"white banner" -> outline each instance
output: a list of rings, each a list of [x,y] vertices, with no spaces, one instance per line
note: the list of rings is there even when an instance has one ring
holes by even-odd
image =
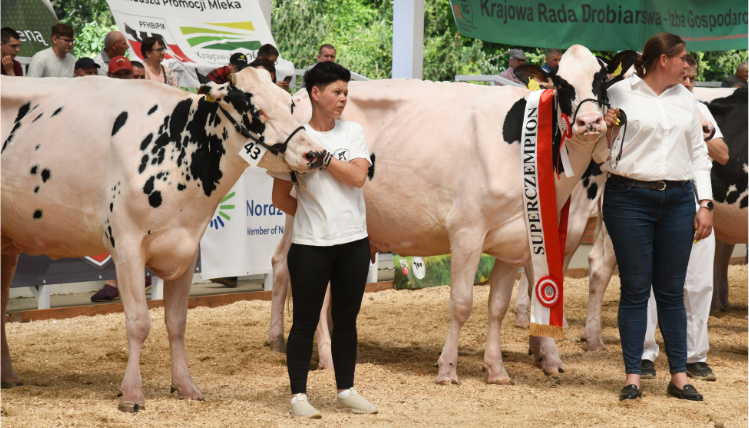
[[[126,36],[130,49],[130,58],[143,61],[140,49],[142,39],[152,36],[161,36],[167,43],[164,64],[171,68],[181,87],[199,87],[195,69],[205,75],[213,69],[227,65],[232,54],[236,52],[244,52],[250,61],[256,58],[257,50],[264,44],[276,45],[259,4],[258,0],[107,0],[113,16],[121,32]],[[277,80],[293,74],[293,64],[279,58],[277,67]]]
[[[273,178],[267,175],[264,169],[250,167],[246,169],[243,175],[219,205],[201,241],[201,277],[204,279],[272,273],[271,258],[281,239],[286,218],[284,213],[272,205],[272,190]]]

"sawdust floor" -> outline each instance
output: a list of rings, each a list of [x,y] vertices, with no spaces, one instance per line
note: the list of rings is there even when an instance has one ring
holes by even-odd
[[[705,402],[687,402],[667,397],[668,370],[665,354],[656,361],[657,379],[644,381],[644,399],[626,403],[618,402],[618,392],[624,383],[623,366],[616,324],[618,277],[614,278],[604,297],[603,334],[609,350],[588,353],[580,340],[586,319],[587,279],[567,280],[565,293],[569,328],[564,339],[557,342],[566,373],[552,379],[533,366],[527,351],[527,330],[515,328],[511,306],[502,329],[502,350],[506,369],[515,386],[486,385],[482,363],[486,336],[488,286],[474,287],[474,311],[461,333],[458,365],[459,385],[439,386],[433,382],[438,370],[433,367],[442,349],[448,326],[449,288],[441,287],[416,291],[385,291],[365,295],[360,321],[360,346],[369,363],[357,366],[356,385],[359,391],[377,405],[381,414],[368,416],[340,415],[334,412],[334,380],[332,370],[310,372],[308,394],[323,414],[322,421],[300,421],[286,418],[289,394],[285,357],[264,346],[268,328],[270,302],[241,302],[218,308],[189,310],[187,352],[193,378],[205,396],[206,402],[180,401],[169,395],[170,369],[163,308],[151,311],[152,328],[142,356],[141,365],[147,410],[131,415],[117,411],[117,394],[128,356],[123,314],[7,325],[7,333],[16,370],[27,385],[2,392],[1,421],[3,427],[101,426],[193,426],[216,427],[255,426],[521,426],[747,426],[747,266],[731,266],[730,274],[732,310],[709,317],[711,350],[707,359],[718,377],[718,382],[694,381]],[[291,322],[287,314],[287,333]]]

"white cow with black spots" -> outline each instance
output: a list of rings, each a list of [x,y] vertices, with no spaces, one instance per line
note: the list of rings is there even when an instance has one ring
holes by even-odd
[[[284,161],[267,152],[258,165],[279,172],[292,168],[303,173],[320,164],[321,149],[312,143],[303,130],[289,138],[299,126],[290,113],[291,97],[272,83],[267,71],[248,68],[232,76],[230,84],[207,86],[210,97],[195,95],[152,81],[126,81],[106,78],[62,79],[2,78],[2,313],[7,308],[8,292],[19,254],[46,255],[52,258],[78,257],[109,252],[114,260],[125,313],[129,358],[121,388],[120,411],[137,411],[145,407],[138,359],[150,328],[150,318],[142,284],[145,266],[164,279],[165,318],[172,357],[171,386],[180,398],[202,400],[203,396],[190,377],[184,348],[187,302],[200,240],[217,205],[249,165],[239,154],[247,140],[232,121],[252,132],[273,148],[281,150]],[[4,388],[22,384],[12,365],[2,320],[2,380]]]
[[[349,85],[349,101],[342,119],[362,123],[374,163],[369,182],[363,187],[367,212],[367,226],[373,254],[378,251],[421,256],[452,253],[450,324],[447,339],[439,360],[438,384],[457,382],[458,335],[471,312],[473,281],[482,252],[495,257],[489,302],[489,327],[484,363],[490,383],[510,384],[510,378],[503,366],[500,348],[501,322],[507,309],[517,269],[530,261],[530,251],[523,210],[521,159],[521,128],[528,90],[521,88],[479,86],[470,84],[425,82],[413,80],[353,82]],[[605,156],[603,109],[595,102],[580,103],[585,99],[604,100],[607,71],[585,47],[575,45],[566,52],[552,81],[556,88],[555,127],[563,112],[571,118],[576,108],[581,106],[572,123],[573,138],[567,140],[570,160],[574,174],[562,173],[555,186],[559,211],[590,162],[596,146]],[[530,347],[546,373],[559,373],[563,366],[551,338],[530,337]],[[287,285],[276,281],[269,343],[278,345],[283,334],[283,295]],[[274,273],[283,272],[285,249],[279,248],[274,259]],[[298,108],[305,106],[303,95],[293,99]],[[555,148],[560,143],[561,131],[555,128]],[[304,113],[294,112],[303,122]]]

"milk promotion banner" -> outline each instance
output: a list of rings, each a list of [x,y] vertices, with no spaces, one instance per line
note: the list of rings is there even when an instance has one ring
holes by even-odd
[[[285,214],[272,205],[272,190],[273,178],[267,175],[264,169],[256,168],[247,168],[230,192],[225,196],[214,214],[202,238],[200,248],[202,265],[201,278],[208,279],[231,276],[239,276],[272,273],[271,258],[281,239],[286,218]]]

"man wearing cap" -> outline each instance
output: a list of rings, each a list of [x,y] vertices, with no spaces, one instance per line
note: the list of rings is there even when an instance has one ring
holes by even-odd
[[[119,56],[124,56],[128,48],[127,40],[121,32],[117,31],[111,31],[104,37],[104,49],[93,59],[100,67],[97,73],[102,76],[107,76],[110,59]]]
[[[111,78],[128,79],[132,79],[133,73],[132,66],[130,62],[126,57],[122,56],[117,56],[112,58],[109,63],[107,76]]]
[[[74,73],[74,77],[93,76],[97,75],[98,70],[100,67],[93,59],[86,57],[82,57],[76,61],[75,66]]]
[[[245,54],[238,52],[231,55],[228,66],[218,68],[210,72],[206,77],[219,85],[228,82],[229,74],[236,73],[245,68],[248,64],[247,58]]]
[[[514,73],[514,68],[524,64],[526,60],[525,54],[523,50],[518,48],[510,50],[509,66],[506,70],[499,74],[499,77],[501,77],[523,85],[523,82],[516,77]]]

